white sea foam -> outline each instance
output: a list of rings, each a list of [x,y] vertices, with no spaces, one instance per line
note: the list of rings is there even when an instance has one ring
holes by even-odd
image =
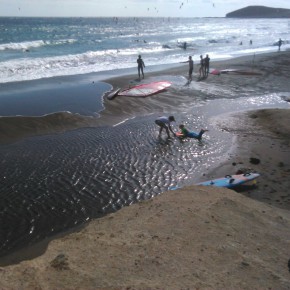
[[[145,62],[147,71],[153,66],[175,64],[187,59],[188,55],[192,55],[195,62],[199,62],[199,54],[210,54],[211,60],[226,59],[243,55],[253,55],[278,50],[275,44],[279,38],[283,36],[282,50],[289,48],[289,40],[285,38],[288,32],[288,21],[283,19],[254,19],[249,22],[242,19],[228,19],[224,18],[208,19],[199,18],[195,19],[164,19],[160,18],[135,20],[130,18],[120,19],[117,23],[109,19],[69,19],[31,19],[22,26],[22,19],[5,19],[0,20],[5,22],[5,30],[0,42],[0,83],[6,82],[21,81],[55,76],[81,74],[121,69],[131,69],[136,67],[137,54],[141,54]],[[182,49],[183,42],[187,42],[187,50]]]
[[[38,40],[34,41],[30,41],[26,42],[14,43],[13,42],[9,43],[0,44],[0,51],[7,50],[26,50],[30,48],[34,47],[34,48],[46,45],[46,43],[42,40]]]
[[[47,41],[41,40],[29,41],[25,42],[13,43],[14,42],[8,43],[0,44],[0,51],[9,50],[21,50],[23,51],[28,50],[33,48],[37,48],[42,46],[53,45],[61,45],[67,43],[72,43],[76,41],[75,39],[63,39],[65,40]]]

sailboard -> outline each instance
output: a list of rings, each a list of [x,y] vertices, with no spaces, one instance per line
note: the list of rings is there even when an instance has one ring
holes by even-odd
[[[261,175],[257,173],[244,173],[246,174],[226,175],[225,177],[213,179],[195,184],[196,185],[207,186],[211,186],[229,188],[234,188],[240,186],[247,185],[251,185],[255,183],[257,178]],[[177,185],[169,188],[169,190],[176,190],[182,188],[181,186]]]
[[[233,188],[237,186],[251,183],[257,178],[260,176],[258,173],[245,173],[247,174],[229,175],[224,176],[226,177],[210,180],[196,184],[196,185],[211,186],[222,187],[229,188]]]
[[[124,90],[118,89],[114,91],[107,96],[108,99],[112,99],[117,96],[141,97],[145,97],[150,96],[156,94],[165,90],[172,85],[171,84],[171,83],[167,81],[160,81],[156,82],[153,82],[145,84],[134,86]]]
[[[217,69],[210,69],[210,72],[208,73],[215,75],[220,75],[221,73],[221,71]]]
[[[145,97],[156,94],[162,91],[171,86],[171,83],[167,81],[160,81],[158,82],[153,82],[151,83],[138,85],[124,90],[118,93],[118,95],[122,96],[141,97]]]

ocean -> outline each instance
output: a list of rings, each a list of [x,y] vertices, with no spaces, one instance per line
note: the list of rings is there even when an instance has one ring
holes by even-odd
[[[214,124],[214,116],[242,110],[277,106],[284,108],[285,104],[279,93],[259,94],[250,90],[237,94],[229,88],[207,87],[205,83],[193,82],[190,86],[201,93],[183,104],[166,99],[170,96],[167,92],[143,104],[149,108],[144,114],[119,120],[114,126],[105,125],[91,126],[106,109],[103,99],[103,94],[113,88],[102,80],[108,77],[136,73],[136,59],[140,53],[146,65],[145,73],[178,66],[179,62],[187,60],[190,54],[198,64],[200,54],[209,54],[211,60],[224,60],[246,55],[277,51],[277,42],[280,37],[283,41],[282,50],[289,49],[289,21],[285,19],[251,19],[199,18],[0,18],[0,129],[10,128],[21,136],[23,130],[31,130],[31,137],[0,145],[0,256],[37,242],[139,201],[151,198],[177,185],[189,185],[199,181],[203,174],[218,164],[228,151],[233,138],[228,132],[219,133]],[[179,120],[197,129],[205,125],[209,130],[202,142],[181,141],[174,139],[158,138],[156,128],[152,120],[165,110],[167,105],[170,112],[174,107]],[[184,87],[185,76],[166,76],[175,91],[189,94],[189,88]],[[52,124],[57,132],[35,137],[39,124],[48,127]],[[73,123],[73,130],[60,130],[63,123],[68,128]],[[116,110],[107,114],[114,119]],[[128,104],[135,108],[131,100]],[[186,41],[186,49],[182,48]]]
[[[74,18],[0,18],[0,83],[29,80],[57,76],[83,74],[94,72],[104,72],[125,73],[136,67],[137,56],[141,54],[149,71],[157,66],[172,65],[188,59],[188,55],[193,55],[193,61],[199,61],[199,54],[209,54],[211,60],[226,59],[243,55],[268,52],[277,50],[277,41],[281,38],[284,42],[283,49],[289,48],[289,38],[290,22],[286,19],[250,19],[203,18]],[[186,41],[187,49],[181,49]],[[252,45],[249,44],[252,39]]]

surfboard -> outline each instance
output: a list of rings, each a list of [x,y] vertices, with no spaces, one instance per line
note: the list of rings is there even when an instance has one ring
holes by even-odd
[[[117,95],[120,96],[141,97],[145,97],[153,95],[165,90],[167,88],[171,86],[171,83],[167,81],[157,81],[159,82],[154,82],[146,84],[137,85],[119,92],[118,93]]]
[[[199,183],[195,184],[197,185],[210,186],[222,187],[229,188],[237,187],[236,186],[248,184],[252,182],[257,179],[260,175],[257,173],[245,173],[247,174],[231,175],[227,175],[224,177],[206,181]]]
[[[245,173],[247,174],[231,175],[227,175],[224,177],[201,182],[194,185],[208,186],[212,186],[229,188],[233,188],[238,186],[249,185],[253,184],[260,175],[261,174],[255,173]],[[181,186],[177,185],[169,188],[169,190],[176,190],[182,188]]]

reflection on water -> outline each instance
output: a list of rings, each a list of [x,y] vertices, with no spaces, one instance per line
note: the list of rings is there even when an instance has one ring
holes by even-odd
[[[226,141],[215,137],[214,131],[206,135],[201,143],[194,139],[182,141],[175,138],[167,139],[165,135],[158,139],[158,130],[153,121],[156,116],[151,116],[132,120],[115,127],[90,128],[80,129],[62,134],[33,138],[7,146],[1,145],[0,150],[1,164],[0,162],[1,181],[0,196],[1,200],[0,214],[2,222],[0,237],[0,254],[2,255],[9,251],[85,222],[91,219],[119,209],[124,206],[143,200],[148,199],[166,190],[171,186],[178,184],[182,185],[191,184],[199,180],[201,173],[226,151]],[[200,128],[199,120],[187,114],[182,120],[189,123],[192,128]]]
[[[12,90],[8,84],[2,84],[0,90],[0,99],[1,103],[0,110],[0,116],[41,116],[51,114],[58,112],[70,112],[74,114],[79,114],[85,116],[95,116],[96,114],[104,109],[103,102],[103,93],[111,90],[112,86],[104,82],[82,83],[76,82],[72,79],[70,79],[70,84],[54,82],[52,86],[45,88],[42,86],[38,89],[38,81],[31,81],[28,86],[26,83],[21,83]]]
[[[288,103],[282,100],[279,95],[272,94],[267,96],[232,99],[224,99],[212,100],[204,105],[198,104],[192,98],[192,104],[187,103],[187,110],[176,115],[175,131],[182,122],[188,129],[198,131],[202,128],[209,129],[201,142],[193,139],[181,140],[175,138],[167,139],[165,135],[158,139],[158,129],[154,123],[155,115],[132,119],[114,127],[84,128],[61,134],[31,138],[14,144],[0,146],[0,178],[1,182],[0,195],[0,217],[2,221],[0,231],[0,255],[27,245],[95,218],[141,200],[146,200],[177,185],[181,186],[193,184],[201,180],[204,173],[216,166],[230,146],[232,136],[214,126],[219,122],[217,115],[237,111],[270,107],[288,107]]]

